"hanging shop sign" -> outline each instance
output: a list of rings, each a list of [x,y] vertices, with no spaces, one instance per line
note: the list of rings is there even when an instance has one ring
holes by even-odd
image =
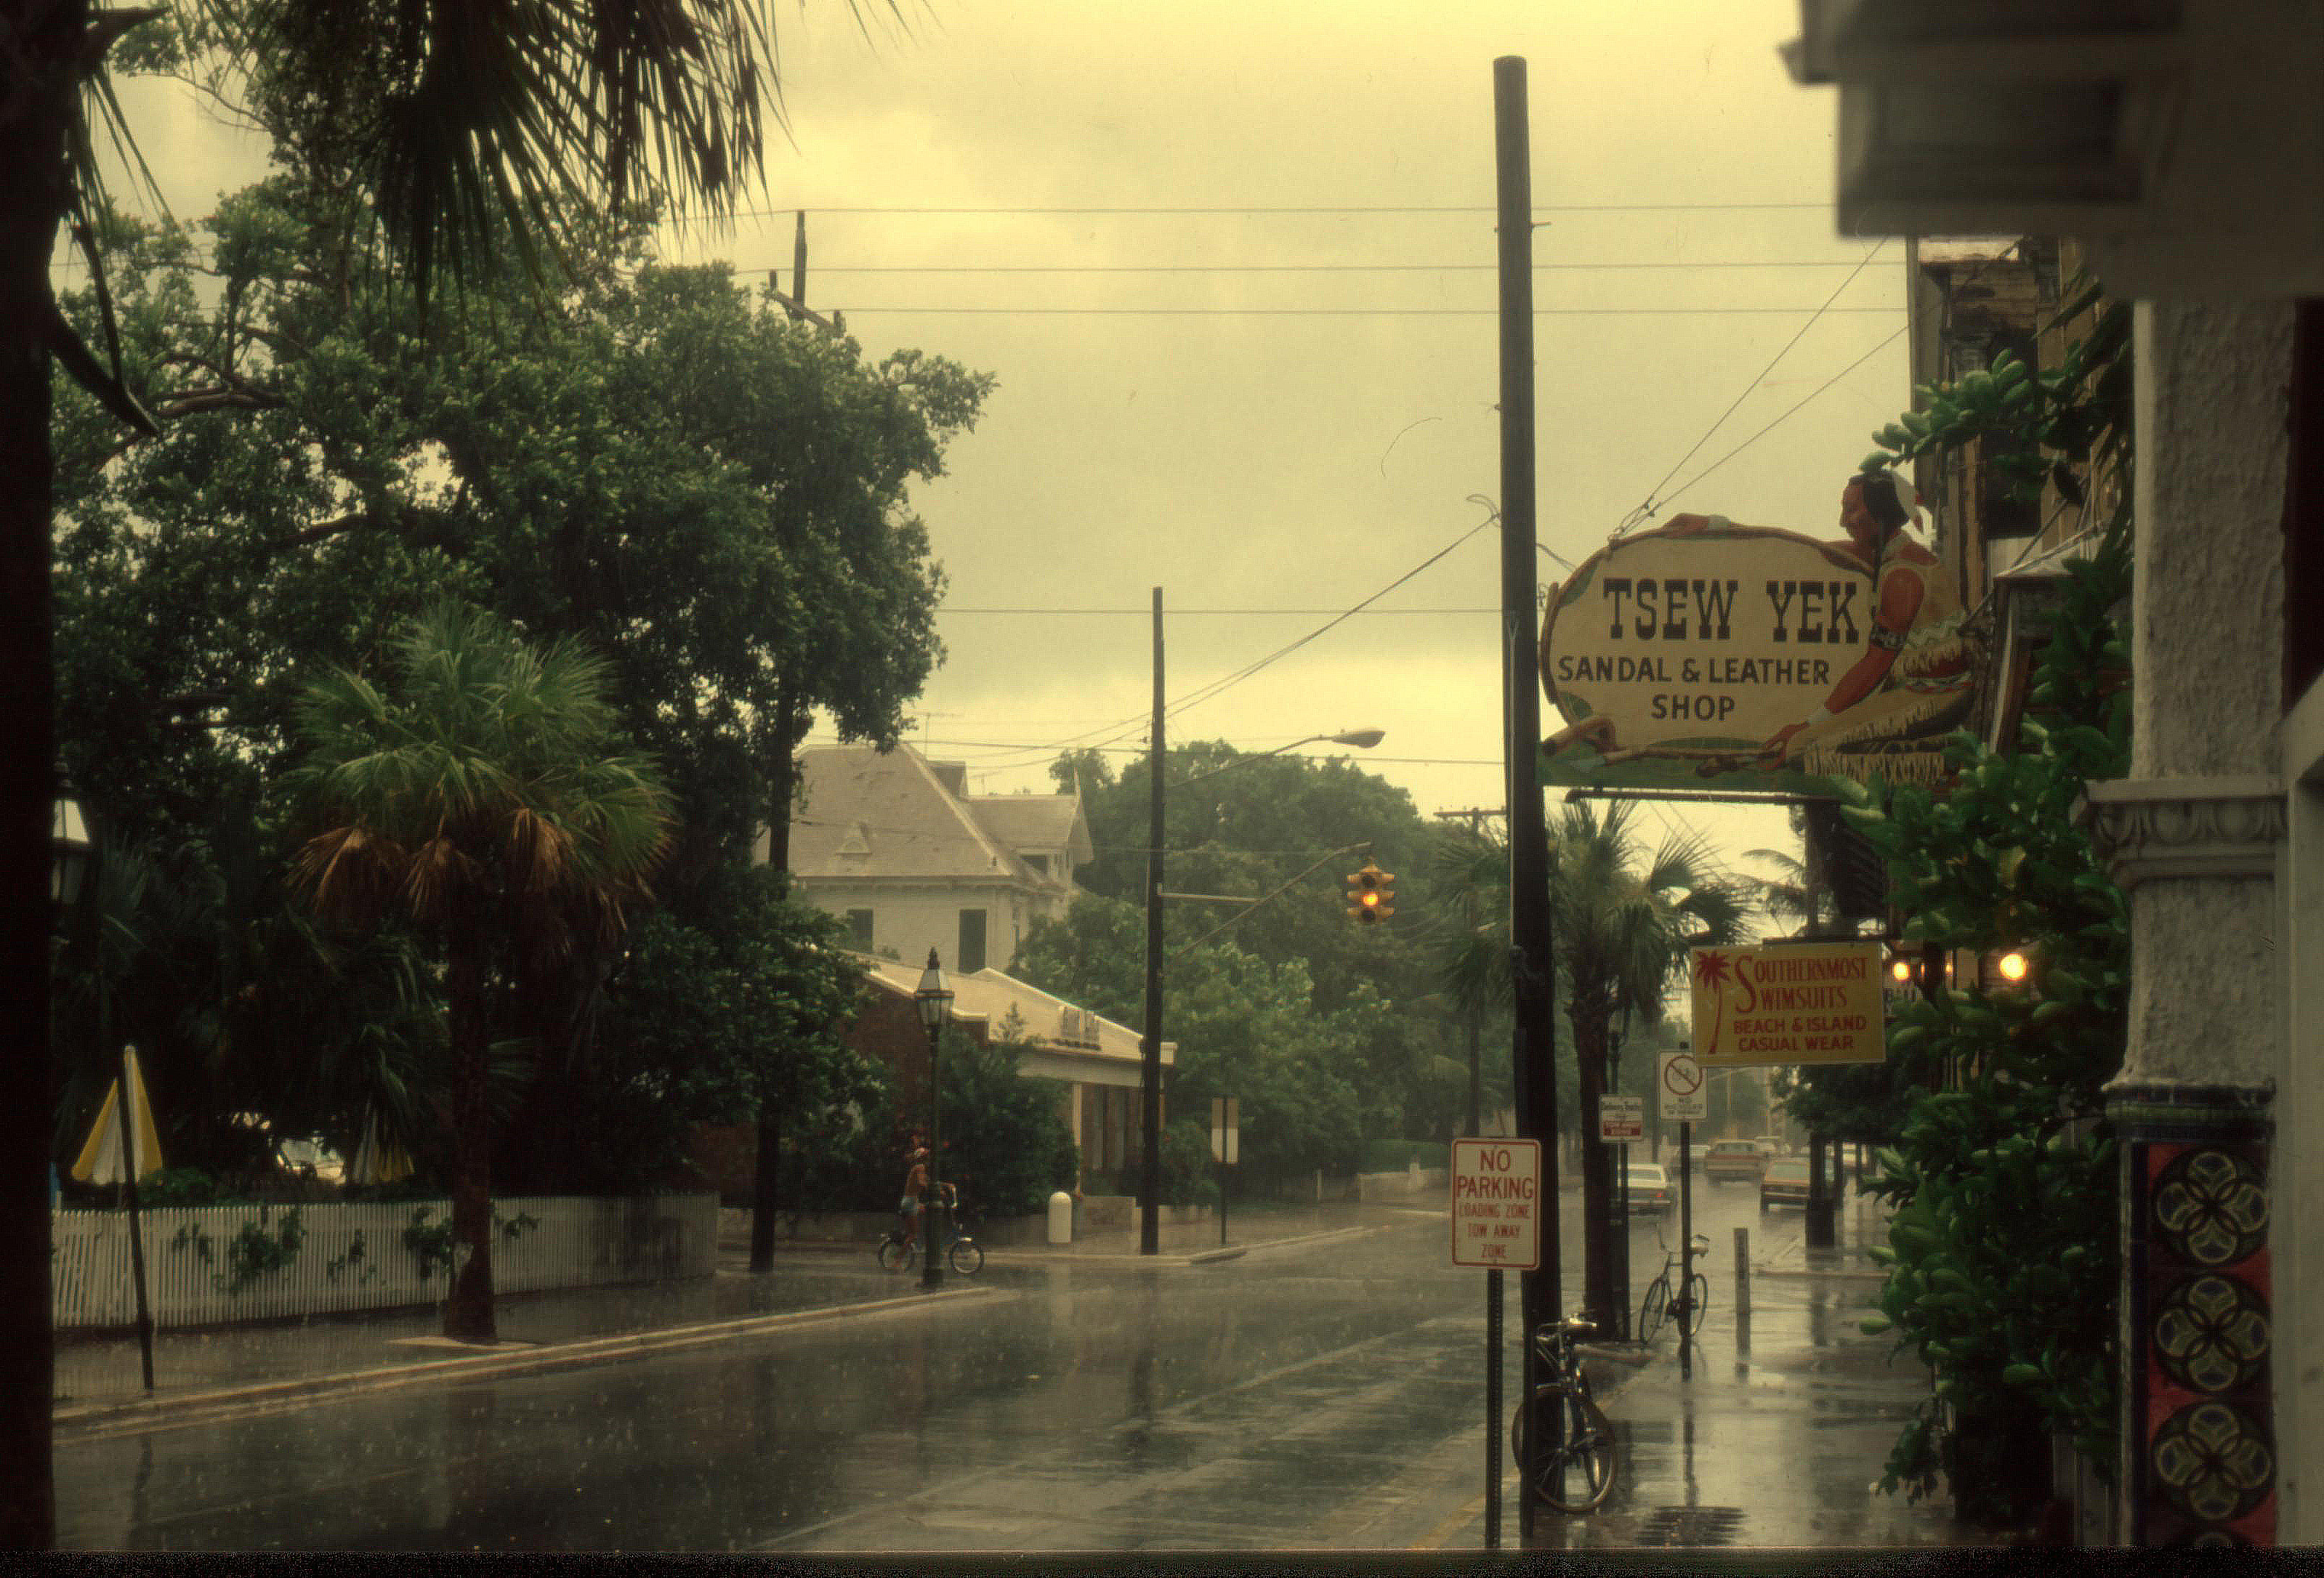
[[[1877,1062],[1885,1060],[1884,987],[1886,977],[1879,942],[1797,943],[1738,948],[1696,948],[1691,951],[1693,1051],[1705,1069],[1753,1065]]]
[[[1941,740],[1969,716],[1973,661],[1950,574],[1906,533],[1882,540],[1820,542],[1796,533],[1692,516],[1609,544],[1551,593],[1541,641],[1542,684],[1564,724],[1545,745],[1544,782],[1573,785],[1708,786],[1828,794],[1831,776],[1937,784],[1949,775]]]

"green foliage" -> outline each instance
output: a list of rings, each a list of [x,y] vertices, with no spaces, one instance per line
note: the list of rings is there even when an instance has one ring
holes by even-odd
[[[1180,1117],[1168,1124],[1161,1134],[1160,1197],[1167,1206],[1187,1206],[1202,1203],[1217,1204],[1219,1166],[1211,1154],[1207,1121],[1192,1117]]]
[[[942,583],[908,488],[941,472],[945,445],[973,422],[991,380],[916,350],[872,360],[853,341],[794,324],[723,268],[659,269],[642,252],[651,216],[592,216],[563,236],[574,278],[552,298],[512,269],[480,266],[467,298],[423,318],[384,263],[365,202],[305,181],[310,144],[291,151],[286,173],[220,201],[204,264],[189,234],[101,213],[97,225],[129,381],[164,418],[159,438],[134,438],[69,380],[56,382],[58,674],[62,751],[120,857],[106,926],[88,948],[68,949],[57,1041],[74,1050],[60,1096],[65,1128],[102,1089],[105,1048],[134,1039],[156,1088],[170,1151],[226,1173],[258,1165],[229,1113],[263,1113],[278,1133],[321,1133],[349,1152],[366,1115],[440,1177],[439,1098],[449,1078],[444,986],[403,926],[352,937],[325,932],[284,895],[288,766],[302,682],[325,666],[372,674],[409,615],[447,593],[489,608],[543,646],[575,638],[599,654],[616,734],[659,758],[681,818],[655,890],[690,926],[718,926],[724,883],[767,807],[766,761],[816,707],[852,737],[889,739],[939,652],[933,613]],[[530,1122],[569,1093],[587,1118],[587,1142],[538,1151],[573,1159],[586,1188],[633,1188],[677,1159],[681,1121],[622,1122],[650,1075],[590,1038],[613,958],[587,947],[514,983],[493,1005],[496,1045],[516,1050],[494,1111]],[[61,304],[91,344],[104,335],[92,291]],[[199,693],[208,727],[188,729],[169,699]]]
[[[1271,965],[1223,940],[1203,945],[1169,960],[1166,980],[1164,1036],[1179,1049],[1167,1087],[1171,1108],[1185,1115],[1207,1115],[1213,1098],[1233,1096],[1240,1102],[1240,1166],[1255,1189],[1275,1186],[1320,1169],[1341,1174],[1354,1170],[1361,1140],[1361,1101],[1351,1073],[1348,1050],[1388,1016],[1370,990],[1360,992],[1336,1014],[1318,1014],[1306,968],[1296,959]],[[1143,916],[1133,905],[1089,895],[1075,901],[1065,920],[1038,922],[1020,948],[1012,969],[1030,983],[1129,1024],[1142,1021]]]
[[[1078,1157],[1062,1111],[1066,1087],[1059,1082],[1024,1077],[1019,1068],[1027,1042],[1009,1038],[1003,1036],[982,1046],[954,1027],[946,1032],[941,1053],[941,1179],[958,1187],[968,1209],[981,1216],[1020,1216],[1043,1211],[1052,1192],[1074,1187]]]
[[[450,1216],[431,1222],[431,1211],[424,1206],[415,1208],[400,1238],[415,1262],[417,1278],[424,1283],[440,1269],[448,1272],[454,1263],[456,1240]]]
[[[685,908],[650,913],[632,929],[623,959],[607,985],[604,1007],[585,1061],[537,1086],[536,1118],[587,1141],[558,1149],[586,1153],[587,1181],[600,1187],[669,1172],[682,1156],[694,1121],[730,1122],[773,1112],[787,1137],[821,1131],[825,1117],[866,1101],[883,1075],[848,1045],[844,1036],[860,1002],[862,970],[846,956],[844,923],[786,894],[783,876],[764,867],[715,871],[688,894]],[[529,1163],[551,1164],[559,1160],[536,1154]],[[546,1179],[530,1187],[555,1193]]]
[[[140,1182],[138,1188],[141,1206],[151,1208],[205,1206],[221,1202],[226,1191],[217,1180],[199,1168],[184,1166],[167,1169]]]
[[[2117,776],[2127,767],[2126,697],[2098,691],[2086,669],[2092,654],[2115,649],[2109,613],[2128,587],[2128,544],[2116,533],[2089,562],[2075,564],[2036,688],[2047,720],[2027,721],[2019,752],[1997,755],[1964,735],[1948,748],[1960,775],[1950,796],[1898,789],[1883,810],[1868,794],[1848,812],[1888,861],[1907,940],[1954,949],[2028,948],[2036,962],[2028,981],[2016,988],[1944,990],[1891,1015],[1890,1060],[1905,1077],[1941,1087],[1919,1095],[1869,1187],[1896,1206],[1884,1261],[1892,1267],[1868,1331],[1891,1329],[1935,1372],[1934,1396],[1893,1451],[1882,1484],[1925,1493],[1941,1472],[1997,1520],[2019,1515],[2009,1488],[2025,1483],[1979,1455],[1996,1441],[2025,1442],[2061,1431],[2109,1478],[2114,1474],[2119,1368],[2111,1310],[2118,1292],[2116,1159],[2100,1095],[2125,1047],[2128,963],[2127,906],[2070,815],[2086,782]]]
[[[1166,918],[1166,951],[1171,955],[1216,931],[1215,940],[1271,968],[1299,967],[1314,1014],[1344,1036],[1343,1078],[1353,1097],[1355,1123],[1365,1135],[1449,1137],[1466,1109],[1466,1059],[1460,1023],[1437,993],[1432,942],[1445,924],[1425,856],[1434,836],[1406,794],[1346,759],[1240,754],[1222,742],[1193,742],[1170,748],[1165,755],[1166,885],[1173,891],[1277,897],[1248,908],[1191,903],[1172,905]],[[1051,766],[1060,787],[1082,791],[1098,857],[1077,878],[1092,894],[1142,905],[1150,817],[1148,763],[1136,759],[1117,773],[1097,752],[1068,752]],[[1098,993],[1076,999],[1127,1024],[1142,1022],[1142,918],[1127,951],[1083,959],[1075,990]],[[1344,877],[1368,858],[1362,849],[1333,858],[1328,853],[1368,842],[1370,859],[1396,876],[1396,917],[1381,926],[1357,927],[1344,914]],[[1166,985],[1166,1035],[1194,1057],[1204,1050],[1183,1026],[1175,985]],[[1185,961],[1171,958],[1165,980],[1175,981]]]
[[[286,1209],[279,1224],[273,1224],[272,1208],[262,1206],[257,1220],[245,1220],[226,1242],[223,1252],[224,1270],[211,1273],[213,1285],[229,1296],[240,1294],[263,1278],[293,1264],[303,1248],[306,1234],[300,1208]],[[188,1224],[180,1227],[169,1246],[177,1252],[190,1250],[204,1266],[214,1265],[220,1255],[208,1234],[197,1224]]]
[[[368,1283],[375,1279],[378,1269],[369,1261],[366,1240],[363,1229],[357,1229],[352,1234],[347,1250],[326,1262],[326,1277],[335,1283],[344,1275],[355,1272],[357,1283]]]
[[[2080,504],[2085,495],[2082,467],[2127,449],[2131,427],[2130,306],[2118,302],[2103,307],[2090,333],[2070,348],[2057,366],[2035,374],[2012,352],[2000,353],[1987,370],[1972,372],[1952,384],[1917,386],[1916,408],[1873,436],[1880,448],[1865,458],[1864,470],[1877,470],[1987,439],[1987,462],[2007,479],[2019,500],[2036,500],[2048,482],[2070,500]],[[2062,321],[2098,300],[2093,289],[2059,316]]]

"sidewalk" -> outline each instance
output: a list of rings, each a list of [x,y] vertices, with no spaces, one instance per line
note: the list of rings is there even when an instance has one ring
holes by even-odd
[[[504,1296],[495,1301],[499,1344],[485,1348],[442,1339],[438,1313],[428,1308],[320,1317],[303,1321],[155,1333],[153,1391],[145,1392],[135,1336],[59,1335],[54,1417],[60,1436],[113,1432],[167,1418],[175,1423],[293,1406],[323,1392],[383,1389],[447,1378],[600,1362],[643,1352],[825,1320],[899,1317],[942,1302],[1003,1299],[1006,1291],[946,1271],[941,1291],[922,1292],[918,1275],[882,1272],[870,1243],[788,1240],[779,1245],[773,1275],[749,1274],[747,1240],[721,1239],[718,1271],[708,1279]],[[1034,1245],[987,1250],[988,1266],[1051,1263],[1175,1271],[1278,1247],[1366,1234],[1365,1207],[1349,1204],[1231,1213],[1223,1248],[1216,1221],[1159,1226],[1157,1255],[1140,1255],[1136,1225],[1098,1230],[1066,1246]]]
[[[1927,1372],[1887,1335],[1868,1336],[1859,1328],[1880,1280],[1865,1250],[1886,1240],[1886,1214],[1877,1202],[1850,1194],[1840,1213],[1835,1247],[1806,1250],[1795,1240],[1765,1253],[1754,1232],[1748,1313],[1738,1310],[1732,1243],[1715,1240],[1704,1268],[1711,1294],[1707,1316],[1689,1351],[1690,1374],[1681,1375],[1676,1332],[1665,1326],[1642,1366],[1592,1361],[1591,1382],[1620,1442],[1615,1491],[1596,1513],[1572,1518],[1541,1508],[1527,1548],[1587,1550],[1672,1547],[1720,1550],[1906,1549],[1997,1544],[1997,1537],[1957,1522],[1945,1496],[1914,1502],[1876,1488],[1898,1432],[1930,1393]],[[1429,1550],[1485,1547],[1482,1420],[1477,1436],[1440,1452],[1425,1468],[1441,1476],[1433,1501],[1421,1494],[1370,1537]],[[1521,1549],[1517,1477],[1503,1446],[1499,1548]],[[1504,1379],[1504,1412],[1513,1409],[1518,1384],[1512,1362]]]

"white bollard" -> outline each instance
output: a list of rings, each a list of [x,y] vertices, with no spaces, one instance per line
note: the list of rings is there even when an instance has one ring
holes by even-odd
[[[1066,1191],[1059,1190],[1052,1194],[1047,1202],[1047,1242],[1054,1245],[1068,1244],[1072,1242],[1073,1198]]]

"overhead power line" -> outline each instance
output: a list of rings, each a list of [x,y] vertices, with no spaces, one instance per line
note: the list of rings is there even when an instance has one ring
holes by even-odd
[[[1886,244],[1885,239],[1875,242],[1826,300],[1775,353],[1756,377],[1746,382],[1732,402],[1655,485],[1618,530],[1618,534],[1652,517],[1661,502],[1655,496],[1700,449],[1819,320],[1834,310],[1833,305]]]
[[[1375,307],[1006,307],[910,306],[896,304],[843,304],[835,309],[852,315],[1038,316],[1281,317],[1499,317],[1498,307],[1461,308]],[[1791,316],[1817,309],[1806,307],[1536,307],[1536,317],[1563,317]],[[1831,315],[1904,314],[1904,306],[1824,308]]]
[[[1425,560],[1350,609],[1337,613],[1322,626],[1254,663],[1232,672],[1166,704],[1165,716],[1170,716],[1213,697],[1300,648],[1437,563],[1499,518],[1489,506],[1486,518],[1466,530]],[[1026,747],[1038,757],[1081,748],[1102,749],[1134,735],[1148,725],[1151,715],[1143,711],[1109,726],[1038,747]]]
[[[803,211],[810,215],[929,216],[1089,216],[1093,215],[1218,216],[1338,215],[1346,214],[1406,215],[1495,214],[1499,211],[1491,205],[1364,206],[844,206],[788,205],[781,207],[733,211],[732,218],[788,216]],[[1631,213],[1714,211],[1831,211],[1828,199],[1795,202],[1714,202],[1536,205],[1531,213]]]
[[[1151,617],[1151,608],[965,607],[942,605],[937,611],[944,613],[993,615],[1071,615]],[[1301,616],[1338,615],[1344,610],[1328,608],[1186,608],[1168,610],[1171,618],[1206,616]],[[1365,609],[1360,611],[1371,616],[1410,615],[1461,615],[1499,614],[1500,609],[1478,605],[1474,607],[1412,609]]]
[[[1090,264],[954,264],[818,265],[818,274],[992,273],[1081,274],[1111,273],[1192,274],[1295,272],[1498,272],[1499,264],[1458,262],[1452,263]],[[1805,269],[1858,269],[1862,265],[1843,259],[1821,261],[1724,261],[1694,262],[1675,261],[1535,262],[1535,271],[1617,271],[1667,270]],[[738,272],[759,273],[776,264],[754,269],[735,265]]]

